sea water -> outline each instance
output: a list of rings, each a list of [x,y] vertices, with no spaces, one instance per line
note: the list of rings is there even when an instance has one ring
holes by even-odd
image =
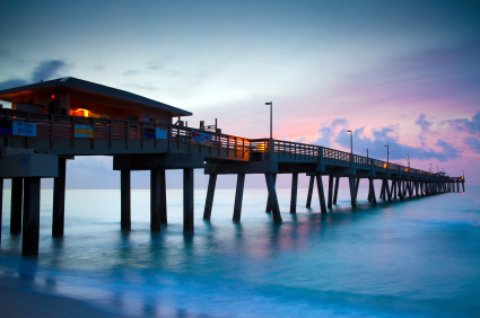
[[[42,190],[41,205],[40,254],[37,261],[21,257],[21,238],[9,235],[9,190],[4,190],[3,225],[0,252],[0,277],[9,277],[29,283],[30,288],[39,293],[59,295],[81,300],[106,311],[136,316],[181,317],[480,317],[480,188],[469,187],[465,193],[451,193],[393,203],[380,203],[374,208],[366,202],[366,189],[361,189],[359,207],[353,211],[349,208],[348,189],[341,189],[337,206],[328,214],[320,215],[318,199],[315,195],[311,211],[305,208],[306,190],[299,190],[297,214],[288,214],[290,190],[278,189],[283,224],[277,226],[265,209],[267,194],[264,189],[245,189],[241,223],[232,223],[234,189],[218,189],[215,196],[211,222],[202,221],[205,190],[195,190],[195,234],[185,236],[182,231],[182,190],[168,190],[168,224],[160,233],[152,234],[149,227],[149,190],[132,190],[132,231],[124,234],[120,229],[120,192],[116,190],[67,190],[65,237],[60,240],[51,238],[52,190]]]

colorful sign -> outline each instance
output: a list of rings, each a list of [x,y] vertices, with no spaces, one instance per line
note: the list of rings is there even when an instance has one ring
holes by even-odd
[[[94,130],[92,126],[83,124],[75,124],[74,127],[74,137],[77,138],[94,138]]]
[[[212,141],[212,136],[211,134],[195,130],[192,130],[192,142],[204,145],[210,144]]]
[[[167,131],[166,129],[158,128],[158,126],[155,130],[155,138],[158,139],[167,139]]]
[[[36,124],[34,123],[20,122],[13,121],[15,122],[12,122],[12,134],[18,136],[36,137]]]

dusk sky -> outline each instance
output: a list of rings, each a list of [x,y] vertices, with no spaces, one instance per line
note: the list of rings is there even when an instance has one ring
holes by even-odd
[[[126,90],[194,112],[188,120],[190,126],[198,126],[200,119],[211,125],[216,117],[223,132],[248,137],[265,137],[269,134],[267,101],[274,101],[274,138],[315,144],[349,150],[348,128],[354,130],[354,152],[365,155],[367,147],[372,157],[386,159],[385,143],[390,143],[392,161],[406,165],[407,152],[414,167],[428,170],[431,162],[434,171],[444,169],[447,174],[459,177],[464,169],[468,185],[480,185],[480,1],[176,1],[20,1],[1,0],[0,8],[0,89],[65,76],[72,76]],[[105,181],[115,174],[109,158],[80,158],[68,164],[77,169],[70,184],[82,186],[82,178],[105,176]]]

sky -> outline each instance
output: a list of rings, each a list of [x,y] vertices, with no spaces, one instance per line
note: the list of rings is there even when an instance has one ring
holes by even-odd
[[[268,137],[269,131],[269,109],[264,102],[273,101],[274,138],[315,144],[349,151],[348,130],[352,130],[354,152],[381,159],[387,158],[385,144],[390,144],[391,160],[406,165],[408,155],[414,168],[439,170],[453,176],[465,174],[468,185],[480,185],[480,1],[342,1],[248,1],[148,1],[107,0],[103,1],[21,1],[1,0],[0,5],[0,89],[66,76],[72,76],[133,92],[193,112],[188,125],[197,127],[201,119],[212,125],[216,117],[224,133],[254,138]],[[118,185],[118,173],[112,171],[111,158],[83,158],[69,162],[68,184],[73,187],[86,187],[92,184],[108,187]],[[148,179],[140,173],[133,185],[148,185]]]

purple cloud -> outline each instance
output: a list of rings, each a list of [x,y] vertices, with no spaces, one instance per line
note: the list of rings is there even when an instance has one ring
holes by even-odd
[[[459,131],[462,131],[474,134],[480,133],[480,111],[479,111],[471,118],[473,119],[468,119],[464,118],[451,120],[447,121],[446,123],[450,125],[455,129]]]
[[[480,141],[478,138],[468,137],[463,141],[471,148],[471,149],[477,153],[480,153]]]

